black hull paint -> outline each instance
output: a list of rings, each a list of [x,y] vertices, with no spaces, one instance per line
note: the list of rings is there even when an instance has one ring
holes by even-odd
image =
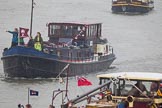
[[[120,5],[118,6],[112,6],[112,12],[115,13],[147,13],[153,9],[153,7],[149,7],[151,8],[147,7],[138,6],[126,5],[122,5],[124,6]]]
[[[43,58],[39,58],[28,56],[23,56],[19,55],[4,57],[2,58],[3,62],[5,76],[8,77],[19,77],[32,78],[41,77],[45,78],[54,77],[58,77],[58,75],[63,76],[63,77],[67,75],[67,70],[61,73],[62,69],[68,64],[70,64],[69,67],[68,76],[72,76],[84,74],[92,73],[100,71],[107,70],[112,63],[115,59],[115,55],[114,54],[110,54],[112,55],[109,55],[109,59],[104,60],[96,62],[77,63],[77,62],[74,63],[70,62],[66,62],[54,60],[47,59]]]

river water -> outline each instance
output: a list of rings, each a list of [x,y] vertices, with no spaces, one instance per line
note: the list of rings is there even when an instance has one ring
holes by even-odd
[[[162,0],[155,0],[155,6],[154,10],[146,14],[140,15],[131,15],[111,14],[111,0],[35,0],[34,10],[33,29],[32,35],[35,36],[38,31],[42,33],[44,40],[48,40],[47,33],[47,29],[46,24],[50,22],[65,22],[88,23],[102,23],[102,34],[104,38],[108,38],[109,41],[113,47],[117,58],[112,65],[113,68],[105,72],[100,72],[93,74],[85,75],[85,77],[91,81],[93,85],[86,87],[78,87],[77,84],[76,78],[74,77],[69,78],[69,85],[68,87],[69,91],[68,98],[71,99],[91,89],[95,88],[98,84],[98,80],[95,76],[100,73],[105,73],[123,71],[137,71],[158,72],[162,72],[162,12]],[[39,96],[29,97],[31,105],[35,108],[47,108],[50,103],[51,105],[52,91],[58,89],[65,89],[65,83],[62,84],[57,81],[53,79],[43,79],[39,78],[35,79],[5,79],[2,77],[0,80],[0,108],[7,108],[16,107],[20,103],[25,105],[28,101],[28,88],[34,89],[39,91]],[[8,30],[12,30],[16,27],[23,27],[30,28],[30,20],[31,0],[0,0],[0,31],[1,35],[0,44],[0,52],[2,53],[3,49],[10,46],[11,40],[11,35],[5,32]],[[3,66],[2,61],[0,61],[0,75],[3,76]],[[61,101],[61,98],[57,98],[55,103],[57,108],[59,108],[59,101]]]

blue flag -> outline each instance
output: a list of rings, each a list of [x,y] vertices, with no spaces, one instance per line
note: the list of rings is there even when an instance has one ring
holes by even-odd
[[[30,90],[30,96],[38,96],[39,92],[34,90]]]

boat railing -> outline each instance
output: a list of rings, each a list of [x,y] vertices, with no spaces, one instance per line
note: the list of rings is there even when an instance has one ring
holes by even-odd
[[[87,62],[91,62],[94,61],[92,62],[97,61],[100,59],[98,59],[99,57],[92,56],[88,57],[71,57],[63,56],[59,56],[60,60],[71,62],[78,62],[79,63],[80,62],[81,63]]]
[[[79,63],[83,63],[88,62],[86,63],[90,62],[94,62],[108,59],[109,58],[109,54],[107,53],[101,55],[95,54],[93,55],[95,56],[83,57],[73,57],[63,56],[59,56],[59,59],[63,61],[70,62],[72,62],[77,63],[75,62]]]
[[[109,55],[113,54],[113,47],[109,45],[108,46],[109,48],[107,49],[109,50],[102,53],[95,53],[91,55],[84,57],[86,56],[76,57],[66,56],[61,54],[57,52],[56,48],[51,47],[47,46],[46,45],[43,51],[45,53],[58,56],[59,60],[65,61],[68,62],[72,62],[77,63],[75,62],[80,63],[78,62],[82,63],[89,62],[94,62],[108,59],[109,57]]]

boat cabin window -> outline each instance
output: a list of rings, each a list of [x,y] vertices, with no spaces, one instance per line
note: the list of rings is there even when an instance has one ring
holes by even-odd
[[[78,36],[79,35],[84,36],[85,29],[84,25],[70,25],[66,24],[68,25],[64,24],[50,24],[48,30],[49,28],[49,36],[52,37],[57,37],[70,38],[74,38]]]
[[[87,27],[87,33],[86,31],[87,35],[86,33],[87,37],[100,37],[101,35],[101,25],[99,24],[97,25],[92,25]]]
[[[152,95],[152,93],[156,93],[159,87],[159,82],[157,81],[146,81],[136,80],[132,80],[116,79],[101,79],[100,81],[100,85],[101,84],[105,83],[111,80],[112,81],[110,85],[109,85],[107,89],[111,90],[112,94],[113,95],[122,96],[126,96],[130,95],[135,96],[141,97],[139,96],[143,97],[146,93],[148,95]]]
[[[101,37],[101,24],[81,24],[65,23],[50,23],[48,26],[48,35],[49,37],[53,37],[58,38],[58,37],[67,38],[80,39],[91,38],[89,39],[96,37]]]

